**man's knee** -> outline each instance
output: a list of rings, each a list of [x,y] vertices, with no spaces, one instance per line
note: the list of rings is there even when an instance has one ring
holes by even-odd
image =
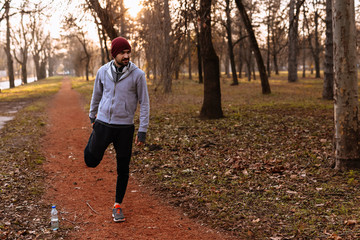
[[[101,160],[102,159],[99,159],[94,156],[91,153],[88,149],[87,147],[84,151],[84,158],[85,164],[89,167],[96,168],[94,167],[98,166]]]

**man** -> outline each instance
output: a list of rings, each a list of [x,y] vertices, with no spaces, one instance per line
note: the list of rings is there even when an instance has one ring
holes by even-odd
[[[111,42],[111,54],[114,59],[100,68],[97,73],[94,85],[89,114],[90,120],[93,125],[93,130],[86,147],[84,151],[84,156],[85,162],[88,167],[96,167],[101,161],[105,151],[109,144],[113,143],[116,152],[117,170],[117,177],[115,203],[112,212],[114,222],[123,222],[125,219],[120,204],[122,203],[128,183],[129,173],[129,166],[132,150],[132,144],[134,132],[134,116],[138,103],[140,104],[139,129],[134,143],[139,146],[144,144],[149,121],[149,99],[146,81],[144,72],[138,68],[135,64],[130,61],[131,51],[131,47],[129,43],[125,38],[117,37]]]

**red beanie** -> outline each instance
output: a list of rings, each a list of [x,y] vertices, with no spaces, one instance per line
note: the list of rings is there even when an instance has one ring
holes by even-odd
[[[121,37],[116,37],[118,38],[113,39],[111,43],[111,56],[112,54],[113,58],[116,58],[117,55],[122,52],[122,51],[127,49],[131,51],[131,47],[129,43],[125,38]]]

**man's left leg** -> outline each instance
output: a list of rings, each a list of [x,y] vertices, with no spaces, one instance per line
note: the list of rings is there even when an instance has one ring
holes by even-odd
[[[114,221],[124,221],[125,219],[122,213],[120,206],[123,200],[126,190],[128,182],[129,176],[129,167],[131,156],[134,131],[134,126],[127,127],[116,129],[113,143],[116,152],[117,168],[117,179],[116,188],[115,205],[113,211]]]

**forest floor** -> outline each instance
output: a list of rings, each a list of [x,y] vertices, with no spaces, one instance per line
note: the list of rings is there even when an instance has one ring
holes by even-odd
[[[301,80],[297,83],[287,83],[285,76],[275,76],[270,82],[273,94],[262,95],[259,81],[240,81],[240,86],[231,86],[228,79],[222,78],[222,101],[225,118],[216,120],[202,120],[198,118],[202,100],[202,86],[193,81],[185,80],[174,81],[172,94],[164,95],[155,90],[155,84],[149,84],[151,103],[151,121],[146,147],[134,148],[130,183],[123,206],[127,222],[118,224],[112,223],[111,212],[115,188],[114,151],[110,146],[102,163],[95,169],[86,168],[82,159],[83,149],[91,131],[87,111],[93,83],[78,79],[64,81],[60,91],[52,97],[48,96],[59,90],[62,80],[58,79],[47,80],[51,86],[23,91],[26,97],[20,96],[21,88],[0,93],[0,101],[23,102],[27,104],[0,132],[1,189],[0,208],[0,239],[185,239],[353,239],[359,239],[360,193],[358,171],[338,172],[332,169],[332,157],[333,113],[332,102],[321,99],[322,80],[309,78]],[[52,204],[56,204],[60,212],[61,229],[56,233],[49,231],[49,213]],[[45,82],[33,84],[40,87]],[[24,211],[29,217],[24,218]]]

